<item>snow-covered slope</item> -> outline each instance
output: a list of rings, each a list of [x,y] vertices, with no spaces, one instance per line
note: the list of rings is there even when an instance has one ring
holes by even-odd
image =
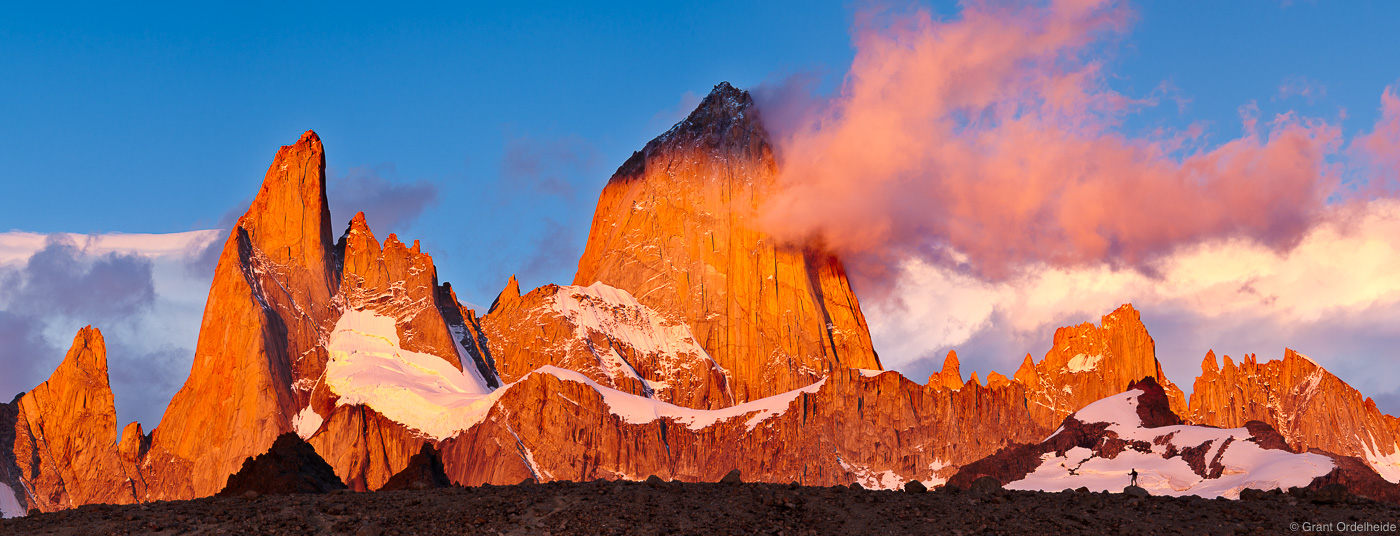
[[[668,318],[642,303],[625,291],[597,282],[587,286],[566,286],[546,285],[521,296],[506,291],[482,322],[502,381],[513,382],[547,365],[580,373],[599,385],[687,407],[714,409],[732,405],[733,397],[729,387],[729,373],[717,364],[699,343],[687,324]]]
[[[1094,491],[1119,491],[1129,484],[1131,470],[1139,472],[1138,485],[1155,495],[1192,496],[1237,498],[1243,488],[1271,489],[1307,486],[1316,477],[1328,474],[1336,466],[1330,458],[1315,454],[1296,454],[1285,450],[1264,448],[1248,428],[1226,429],[1186,425],[1145,427],[1138,412],[1139,398],[1145,391],[1136,389],[1092,403],[1074,414],[1074,419],[1087,425],[1107,423],[1102,440],[1092,448],[1076,446],[1061,453],[1047,452],[1041,455],[1040,464],[1024,478],[1005,486],[1011,489],[1055,491],[1070,488],[1086,487]],[[1066,430],[1062,428],[1045,441],[1050,442]]]
[[[601,283],[595,283],[588,286],[572,286],[560,287],[551,304],[556,311],[575,326],[574,336],[579,339],[588,339],[591,332],[607,333],[610,338],[625,342],[639,355],[658,355],[656,375],[663,378],[685,372],[685,362],[697,360],[714,369],[720,368],[697,342],[686,324],[667,320],[650,308],[640,303],[629,293]],[[598,354],[599,362],[607,368],[610,375],[627,374],[636,376],[635,370],[620,357],[615,350],[610,348]],[[664,386],[651,381],[653,389]]]
[[[19,502],[13,490],[7,484],[0,482],[0,517],[7,518],[16,517],[26,515],[26,511]]]
[[[393,318],[370,311],[347,310],[338,321],[327,345],[330,357],[326,367],[325,385],[339,397],[337,405],[363,404],[391,419],[439,440],[444,439],[480,421],[495,400],[492,390],[473,366],[460,371],[440,357],[402,349]]]
[[[1384,479],[1392,483],[1400,483],[1400,451],[1396,451],[1386,455],[1379,454],[1371,448],[1371,444],[1363,444],[1366,462]],[[1371,442],[1374,443],[1374,437]]]

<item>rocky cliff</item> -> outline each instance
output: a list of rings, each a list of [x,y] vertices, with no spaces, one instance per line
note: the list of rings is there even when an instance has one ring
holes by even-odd
[[[266,451],[278,435],[292,430],[292,419],[315,398],[327,399],[325,391],[312,393],[315,378],[321,377],[327,356],[320,343],[340,315],[332,300],[341,279],[336,271],[329,213],[325,192],[325,157],[320,139],[310,130],[293,145],[280,148],[250,208],[231,231],[218,262],[205,310],[190,376],[172,400],[154,433],[147,461],[151,499],[170,499],[206,496],[218,491],[248,456]]]
[[[0,450],[0,480],[8,489],[24,512],[32,509],[47,512],[95,503],[130,504],[144,497],[144,478],[129,451],[140,448],[140,425],[119,435],[113,396],[109,383],[105,342],[99,330],[88,325],[78,332],[63,361],[45,382],[0,408],[0,438],[4,448]]]
[[[1038,443],[1016,445],[964,466],[948,482],[963,488],[988,475],[1012,489],[1054,491],[1084,487],[1091,491],[1117,491],[1134,484],[1154,495],[1240,498],[1246,489],[1262,490],[1300,488],[1323,489],[1327,484],[1340,483],[1353,492],[1374,499],[1392,501],[1400,499],[1400,485],[1387,483],[1360,459],[1316,450],[1304,452],[1292,448],[1270,424],[1251,420],[1234,429],[1185,424],[1170,408],[1169,394],[1151,376],[1129,385],[1127,391],[1094,402],[1066,417],[1053,435]]]
[[[1190,422],[1225,427],[1237,427],[1248,421],[1263,421],[1277,429],[1292,448],[1301,451],[1315,449],[1363,459],[1384,478],[1393,483],[1400,482],[1400,419],[1380,412],[1374,402],[1302,354],[1286,348],[1283,359],[1260,364],[1252,353],[1237,364],[1228,356],[1224,356],[1222,368],[1213,352],[1208,353],[1202,363],[1202,373],[1195,381],[1188,414]]]
[[[482,352],[474,313],[463,310],[449,287],[439,286],[431,257],[421,252],[417,241],[410,247],[391,235],[381,244],[358,213],[338,242],[333,242],[325,185],[325,155],[319,138],[309,130],[296,144],[283,147],[275,157],[256,198],[229,235],[216,269],[189,379],[173,399],[143,459],[151,499],[191,498],[216,493],[246,457],[263,452],[283,433],[296,432],[323,451],[341,479],[358,489],[372,489],[403,468],[424,440],[412,429],[361,406],[359,397],[347,403],[327,369],[348,371],[330,344],[338,333],[357,333],[366,319],[377,330],[384,319],[388,327],[369,336],[393,340],[393,347],[404,354],[437,360],[454,374],[486,386],[498,384],[488,356]],[[360,355],[348,350],[341,357]]]
[[[508,288],[481,324],[492,349],[502,381],[514,382],[542,366],[549,365],[580,372],[601,385],[691,408],[714,409],[734,404],[727,374],[696,341],[686,324],[669,319],[640,303],[627,292],[598,283],[586,287],[547,285],[522,296],[514,296],[514,287]]]
[[[816,249],[779,243],[753,226],[755,211],[774,188],[777,168],[768,138],[750,95],[723,82],[715,88],[690,116],[628,158],[608,182],[600,196],[589,237],[573,283],[581,287],[600,282],[625,291],[672,322],[686,323],[702,347],[733,379],[730,387],[737,402],[749,401],[808,385],[842,368],[881,369],[864,318],[839,260]]]
[[[717,410],[684,408],[604,387],[576,372],[545,366],[510,385],[480,424],[441,444],[447,471],[454,481],[467,485],[514,483],[524,479],[540,480],[643,479],[653,474],[667,480],[716,481],[731,469],[740,469],[746,481],[789,482],[819,485],[859,483],[870,488],[895,489],[912,478],[936,484],[958,467],[1012,443],[1041,439],[1048,431],[1035,425],[1023,408],[1024,394],[1017,385],[994,389],[970,385],[958,391],[917,385],[896,373],[873,374],[844,368],[805,388]]]
[[[1155,354],[1155,343],[1140,320],[1140,313],[1128,303],[1102,318],[1100,325],[1086,322],[1077,326],[1056,329],[1051,348],[1039,363],[1035,363],[1028,354],[1013,379],[1024,385],[1028,394],[1028,407],[1037,422],[1044,426],[1056,426],[1068,415],[1092,402],[1125,390],[1128,384],[1147,377],[1154,378],[1163,388],[1173,411],[1184,414],[1187,406],[1183,392],[1165,377]]]

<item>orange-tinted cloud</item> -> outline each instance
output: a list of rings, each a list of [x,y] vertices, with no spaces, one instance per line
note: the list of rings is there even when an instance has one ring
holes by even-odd
[[[818,240],[852,260],[860,271],[888,269],[902,259],[919,258],[962,267],[983,278],[1003,279],[1030,265],[1075,266],[1103,263],[1144,268],[1179,246],[1216,238],[1243,237],[1280,250],[1289,248],[1330,209],[1326,200],[1337,188],[1343,170],[1330,161],[1344,143],[1338,126],[1288,113],[1261,121],[1249,105],[1242,110],[1244,135],[1209,149],[1183,150],[1201,145],[1199,129],[1142,137],[1129,137],[1117,128],[1124,115],[1148,104],[1107,88],[1095,46],[1122,34],[1135,15],[1125,6],[1108,0],[1062,0],[1034,6],[1013,6],[999,2],[968,2],[958,18],[937,21],[926,11],[857,13],[854,36],[857,54],[840,92],[819,115],[777,136],[784,189],[765,206],[764,226],[779,237],[794,241]]]

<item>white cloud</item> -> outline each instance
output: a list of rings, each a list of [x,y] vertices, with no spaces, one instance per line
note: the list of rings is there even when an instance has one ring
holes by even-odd
[[[0,397],[7,401],[19,390],[27,390],[45,380],[63,357],[79,327],[90,324],[100,329],[107,341],[110,376],[121,423],[139,419],[148,430],[154,426],[188,373],[213,272],[204,254],[221,246],[227,232],[218,229],[165,234],[44,234],[16,231],[0,233],[0,281],[0,314],[6,314],[14,328],[38,332],[22,334],[33,342],[0,353],[6,374]],[[103,302],[113,295],[124,300],[119,308]],[[45,262],[34,262],[36,252],[50,255]],[[58,267],[62,273],[46,274]]]
[[[1334,216],[1310,230],[1296,247],[1283,253],[1243,240],[1213,241],[1178,250],[1155,265],[1155,277],[1128,269],[1115,270],[1105,265],[1072,269],[1037,267],[1005,282],[991,283],[919,260],[907,261],[892,295],[900,300],[866,305],[873,338],[885,364],[918,379],[941,364],[941,353],[957,348],[965,369],[1013,371],[1027,351],[1040,360],[1056,327],[1095,320],[1127,301],[1135,304],[1153,336],[1168,376],[1188,390],[1207,349],[1238,356],[1251,351],[1264,360],[1281,358],[1285,345],[1306,353],[1368,395],[1381,395],[1400,383],[1400,324],[1400,259],[1400,202],[1382,199]],[[978,355],[988,349],[999,355]]]

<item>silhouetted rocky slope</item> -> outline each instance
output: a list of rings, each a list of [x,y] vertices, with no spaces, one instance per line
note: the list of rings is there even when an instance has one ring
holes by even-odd
[[[251,499],[220,497],[125,506],[97,505],[0,521],[0,534],[50,534],[61,535],[202,533],[297,535],[316,533],[453,535],[466,534],[554,535],[749,534],[820,535],[882,534],[1286,534],[1302,530],[1365,533],[1363,523],[1398,523],[1400,506],[1352,498],[1337,503],[1303,494],[1265,493],[1246,501],[1163,497],[1134,498],[1123,494],[998,491],[979,495],[973,493],[870,491],[844,487],[794,487],[782,484],[647,483],[603,481],[388,492],[261,496]]]

